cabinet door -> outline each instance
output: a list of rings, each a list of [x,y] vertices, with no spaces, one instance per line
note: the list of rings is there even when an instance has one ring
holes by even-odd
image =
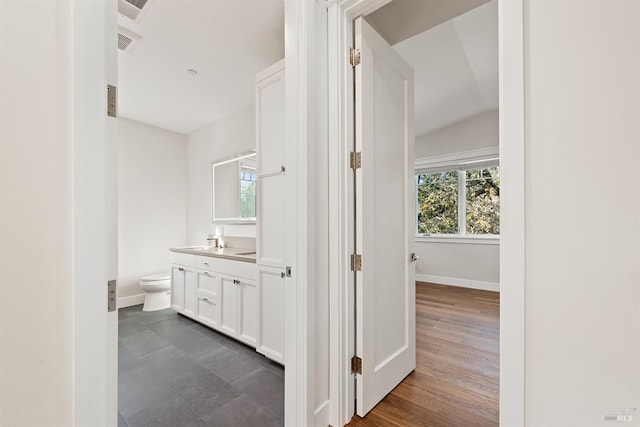
[[[196,270],[196,285],[197,309],[196,316],[199,321],[209,326],[217,328],[219,325],[219,316],[220,314],[218,300],[218,296],[219,278],[217,273],[209,271]]]
[[[256,138],[258,157],[257,230],[257,264],[279,267],[284,267],[284,251],[285,247],[283,235],[285,226],[284,198],[286,193],[285,136],[285,102],[284,61],[281,61],[258,75],[256,82]]]
[[[238,334],[238,306],[239,280],[233,276],[220,275],[219,299],[218,297],[220,312],[220,330],[236,338]]]
[[[258,266],[259,281],[258,288],[259,297],[258,298],[259,330],[258,332],[257,351],[269,358],[284,365],[284,291],[285,281],[283,269]]]
[[[185,280],[184,267],[177,265],[172,265],[171,282],[171,307],[175,310],[181,313],[184,309],[184,302]]]
[[[285,214],[284,210],[285,206],[284,199],[286,191],[285,184],[285,175],[273,175],[271,176],[258,176],[257,216],[258,220],[257,225],[257,264],[275,267],[284,268],[284,261],[285,241],[284,237],[285,227]]]
[[[246,343],[255,347],[258,328],[258,294],[257,281],[243,278],[238,280],[239,299],[238,312],[238,339]]]
[[[196,283],[195,270],[191,268],[184,267],[184,315],[191,317],[196,317]]]
[[[280,171],[285,155],[285,95],[284,64],[283,60],[265,70],[256,77],[256,144],[258,155],[258,174],[267,174]]]

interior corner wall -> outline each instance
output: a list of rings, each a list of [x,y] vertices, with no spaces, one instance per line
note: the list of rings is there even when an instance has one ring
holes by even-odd
[[[211,168],[212,162],[231,156],[238,153],[256,149],[255,114],[255,104],[252,103],[233,113],[192,132],[187,135],[187,190],[186,194],[187,218],[186,245],[205,245],[207,236],[215,231],[211,218],[212,183]],[[230,236],[255,237],[255,225],[246,225],[228,226],[224,225],[225,235]]]
[[[640,3],[636,0],[594,0],[573,2],[551,1],[525,1],[525,170],[526,250],[525,421],[527,426],[608,426],[614,424],[640,426],[640,120]],[[613,413],[613,423],[604,417]]]
[[[442,284],[499,291],[499,252],[500,248],[499,244],[491,244],[416,240],[415,247],[416,253],[419,257],[416,267],[416,280]],[[498,111],[488,111],[416,138],[415,155],[416,159],[498,146],[499,139],[498,128]]]
[[[185,135],[127,119],[118,118],[118,293],[119,305],[124,306],[142,303],[143,292],[138,285],[141,276],[157,273],[168,272],[170,268],[169,247],[185,246],[186,236],[186,160],[187,148]]]

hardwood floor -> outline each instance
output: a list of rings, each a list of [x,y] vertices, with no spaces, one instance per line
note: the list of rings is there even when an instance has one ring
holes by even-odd
[[[416,288],[416,328],[417,366],[415,371],[411,374],[388,395],[364,418],[355,416],[347,426],[466,426],[498,426],[499,371],[499,293],[418,282]]]

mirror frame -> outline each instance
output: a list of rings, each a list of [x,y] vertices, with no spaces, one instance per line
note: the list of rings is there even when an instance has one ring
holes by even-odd
[[[256,217],[246,218],[239,217],[221,218],[215,217],[215,167],[221,165],[234,162],[237,162],[243,159],[249,158],[257,155],[256,150],[248,150],[250,151],[243,152],[221,159],[211,162],[211,187],[210,191],[211,197],[211,213],[210,217],[213,224],[256,224]]]

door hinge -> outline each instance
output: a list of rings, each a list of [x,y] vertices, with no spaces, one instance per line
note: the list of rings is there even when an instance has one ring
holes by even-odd
[[[117,117],[117,88],[111,85],[107,85],[107,113],[109,117]]]
[[[351,257],[351,271],[362,271],[362,256],[358,254],[352,254]]]
[[[350,167],[355,170],[361,168],[361,161],[362,155],[361,157],[361,152],[350,152]]]
[[[351,370],[352,374],[362,374],[362,360],[360,357],[354,356],[351,359]]]
[[[361,56],[360,51],[359,49],[351,48],[350,47],[349,56],[349,61],[352,67],[355,67],[360,64],[361,60]]]
[[[116,310],[116,280],[109,280],[107,286],[108,286],[107,297],[107,306],[108,312],[112,312]]]

